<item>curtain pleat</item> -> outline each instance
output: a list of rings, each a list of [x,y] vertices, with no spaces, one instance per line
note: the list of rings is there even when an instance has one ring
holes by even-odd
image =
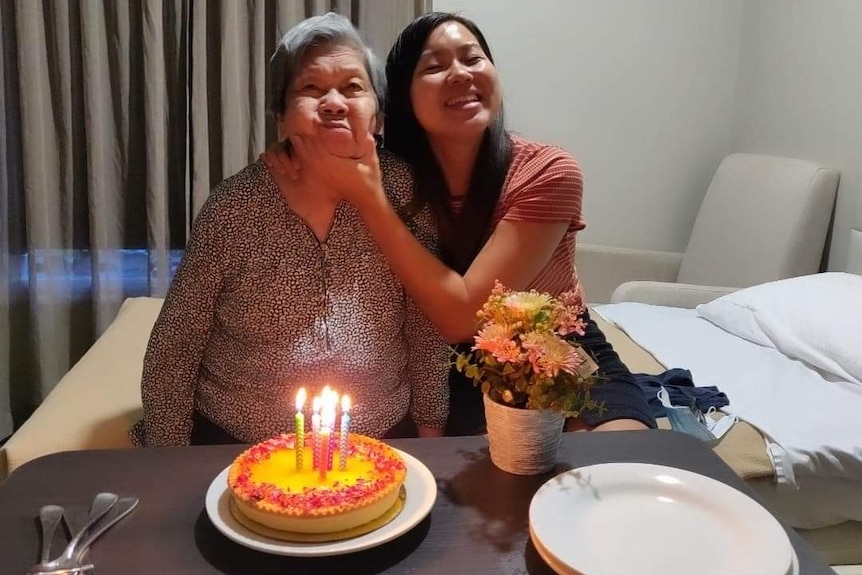
[[[165,2],[161,0],[145,0],[143,4],[142,53],[144,107],[140,130],[144,140],[145,180],[146,245],[148,249],[148,294],[160,297],[166,293],[171,279],[170,250],[173,244],[181,246],[187,236],[187,210],[189,191],[188,175],[190,154],[187,133],[187,99],[189,95],[187,33],[188,1]]]
[[[114,316],[123,298],[123,263],[120,252],[124,242],[124,203],[127,189],[128,141],[130,130],[129,101],[130,94],[129,3],[82,2],[80,18],[83,58],[84,113],[86,124],[86,143],[90,220],[90,260],[92,268],[92,299],[95,309],[96,330],[101,333]]]
[[[12,182],[15,177],[14,163],[12,159],[15,150],[20,148],[19,141],[13,134],[19,133],[15,128],[14,115],[9,109],[14,104],[6,98],[7,91],[13,91],[13,76],[17,78],[17,67],[14,63],[10,65],[13,30],[9,29],[8,24],[15,21],[12,15],[13,5],[3,2],[0,6],[0,133],[8,136],[0,138],[0,220],[13,224],[13,211],[9,201],[13,193]],[[13,306],[11,295],[13,290],[11,284],[17,274],[12,273],[15,257],[12,250],[12,225],[0,226],[0,278],[8,278],[8,281],[0,281],[0,438],[8,436],[13,429],[11,387],[11,317]]]
[[[33,370],[34,383],[33,398],[44,397],[67,369],[70,355],[69,325],[71,313],[71,289],[65,279],[72,269],[72,263],[64,251],[66,230],[63,217],[63,209],[68,200],[61,155],[62,125],[57,122],[63,115],[54,105],[62,106],[62,87],[57,85],[58,73],[48,73],[53,69],[48,60],[48,46],[57,46],[57,37],[50,36],[67,5],[60,3],[49,4],[53,14],[43,12],[44,3],[19,0],[15,4],[17,19],[17,37],[28,41],[18,43],[19,97],[21,108],[23,160],[23,192],[25,196],[27,240],[29,250],[28,269],[34,345],[36,355]]]
[[[168,197],[164,192],[170,189],[169,159],[170,145],[169,139],[168,82],[166,54],[162,48],[172,30],[165,31],[163,25],[165,17],[163,3],[158,0],[145,0],[143,6],[143,31],[144,113],[145,117],[144,134],[146,158],[146,184],[145,191],[147,230],[150,272],[149,277],[151,293],[161,295],[166,292],[169,279],[169,267],[168,253],[170,242],[169,206]]]
[[[111,322],[126,297],[165,294],[195,216],[215,185],[253,161],[275,137],[274,121],[266,115],[267,62],[278,40],[292,26],[307,17],[333,10],[350,17],[382,58],[399,30],[416,15],[420,2],[400,0],[173,0],[75,1],[3,0],[0,4],[2,51],[0,69],[0,274],[0,440],[35,407]]]
[[[191,7],[191,27],[194,32],[191,39],[191,110],[194,112],[190,114],[191,134],[189,145],[192,169],[191,178],[191,202],[192,216],[186,220],[186,235],[189,232],[193,218],[200,209],[207,197],[211,188],[211,149],[219,149],[220,143],[218,131],[210,138],[211,105],[215,111],[220,107],[220,97],[208,97],[207,91],[208,81],[215,57],[207,58],[209,38],[207,34],[208,8],[209,2],[193,0]],[[221,172],[219,163],[217,173]]]

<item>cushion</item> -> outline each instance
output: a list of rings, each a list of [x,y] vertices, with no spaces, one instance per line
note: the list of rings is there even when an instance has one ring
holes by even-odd
[[[828,272],[775,281],[740,290],[697,307],[698,314],[719,327],[737,336],[761,345],[774,348],[791,358],[799,360],[833,378],[862,385],[862,328],[862,276],[841,272]]]
[[[127,299],[110,325],[94,344],[60,381],[32,415],[1,449],[6,458],[6,468],[0,466],[0,479],[21,465],[40,456],[67,450],[118,448],[132,447],[128,430],[142,415],[140,386],[143,358],[151,331],[162,306],[163,299],[142,297]]]

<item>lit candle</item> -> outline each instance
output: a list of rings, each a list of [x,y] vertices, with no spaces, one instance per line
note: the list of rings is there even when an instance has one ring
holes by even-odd
[[[303,454],[305,442],[304,421],[304,415],[303,411],[306,398],[306,389],[300,388],[297,394],[296,401],[295,430],[295,450],[296,470],[300,472],[303,468]]]
[[[323,414],[323,421],[321,425],[320,440],[319,475],[321,480],[325,480],[328,469],[328,464],[330,453],[330,445],[331,429],[325,408]]]
[[[338,393],[331,392],[328,399],[324,404],[324,408],[323,418],[325,419],[330,430],[329,443],[327,454],[327,458],[325,462],[328,471],[333,469],[333,463],[334,453],[336,449],[336,438],[334,433],[336,420],[336,410],[338,403]]]
[[[319,451],[321,419],[320,411],[321,407],[321,398],[317,396],[313,398],[312,405],[312,441],[313,469],[318,469],[320,465],[319,456]]]
[[[347,460],[348,440],[350,421],[350,416],[349,412],[351,404],[349,396],[343,395],[341,402],[341,420],[339,440],[339,469],[343,471],[346,470]]]

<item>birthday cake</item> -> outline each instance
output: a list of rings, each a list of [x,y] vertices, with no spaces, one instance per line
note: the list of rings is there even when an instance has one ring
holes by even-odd
[[[284,434],[252,446],[235,459],[228,472],[228,486],[236,511],[256,524],[281,532],[304,534],[327,534],[345,532],[373,522],[390,511],[399,501],[399,495],[406,476],[405,462],[394,449],[382,442],[362,435],[349,433],[345,458],[341,457],[340,449],[333,449],[327,469],[321,472],[320,465],[327,466],[327,462],[319,462],[308,444],[297,458],[295,434]]]

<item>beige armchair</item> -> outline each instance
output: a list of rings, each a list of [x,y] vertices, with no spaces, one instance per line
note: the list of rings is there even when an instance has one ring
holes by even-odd
[[[727,156],[717,169],[700,208],[685,253],[679,253],[588,245],[579,246],[576,260],[580,277],[585,285],[588,300],[593,303],[631,301],[680,307],[693,307],[737,289],[769,281],[819,272],[840,176],[836,170],[818,163],[774,156],[739,153]]]

